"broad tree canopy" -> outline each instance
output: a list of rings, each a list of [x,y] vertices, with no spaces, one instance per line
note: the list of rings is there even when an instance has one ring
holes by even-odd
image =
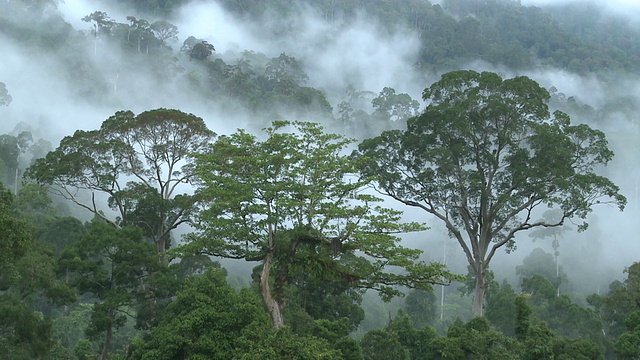
[[[177,194],[182,190],[179,185],[188,183],[193,175],[187,160],[190,154],[200,151],[216,135],[206,127],[202,119],[194,115],[171,109],[157,109],[144,112],[136,116],[130,111],[120,111],[103,122],[100,130],[84,131],[80,130],[62,140],[58,148],[35,162],[27,172],[27,176],[50,186],[55,192],[118,227],[125,225],[142,227],[147,237],[156,243],[158,252],[163,254],[168,246],[169,232],[189,219],[194,199],[190,194]],[[118,218],[114,219],[105,214],[95,201],[94,193],[108,194],[110,207],[117,212]],[[88,190],[92,196],[86,197],[79,190]]]
[[[334,134],[325,134],[319,124],[276,122],[266,130],[267,139],[263,141],[241,130],[229,136],[221,136],[207,152],[196,156],[196,169],[200,180],[198,194],[203,198],[196,222],[197,231],[189,237],[187,247],[197,252],[215,256],[261,261],[263,265],[260,282],[260,290],[275,327],[282,325],[280,311],[284,306],[282,287],[293,277],[300,273],[329,281],[333,278],[348,279],[354,287],[375,289],[390,297],[399,293],[392,285],[424,286],[445,281],[451,275],[438,264],[414,263],[420,251],[399,247],[397,233],[424,229],[418,224],[400,222],[400,212],[380,207],[380,200],[362,190],[370,181],[355,176],[355,161],[343,153],[346,146],[353,141]],[[269,284],[271,271],[276,274],[273,292]]]
[[[610,180],[596,173],[597,168],[608,163],[613,156],[603,133],[584,124],[572,125],[568,116],[560,111],[550,115],[547,104],[549,93],[534,81],[524,76],[504,80],[496,74],[488,72],[456,71],[442,75],[441,80],[424,90],[423,99],[429,103],[422,114],[409,120],[406,131],[387,131],[375,138],[364,141],[359,147],[362,176],[367,177],[376,176],[379,191],[407,205],[422,209],[443,222],[462,248],[477,277],[474,313],[481,316],[485,285],[483,274],[496,251],[505,245],[508,250],[513,248],[516,233],[530,228],[560,226],[569,218],[585,219],[595,203],[610,203],[622,210],[627,201]],[[539,219],[535,209],[555,206],[563,214],[555,221]]]

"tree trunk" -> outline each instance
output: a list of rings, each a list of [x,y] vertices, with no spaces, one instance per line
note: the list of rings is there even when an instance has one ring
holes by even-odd
[[[112,326],[109,326],[106,333],[105,340],[100,359],[102,360],[106,360],[108,357],[109,352],[110,342],[112,338]]]
[[[278,329],[284,325],[279,302],[272,296],[269,283],[270,271],[273,255],[272,251],[269,251],[264,261],[262,270],[260,276],[260,282],[259,287],[261,296],[271,319],[274,329]]]
[[[483,316],[484,297],[485,297],[486,286],[483,267],[481,264],[477,264],[476,271],[476,276],[474,296],[473,303],[473,317]]]
[[[156,230],[154,236],[154,240],[161,264],[168,265],[169,263],[169,259],[167,256],[167,250],[170,245],[171,239],[171,229],[167,230],[164,225],[160,225]],[[164,214],[161,216],[166,217]],[[156,236],[155,234],[160,234]]]
[[[160,262],[168,265],[168,260],[166,257],[166,248],[167,238],[168,238],[167,234],[162,234],[156,241],[156,249],[160,258]]]

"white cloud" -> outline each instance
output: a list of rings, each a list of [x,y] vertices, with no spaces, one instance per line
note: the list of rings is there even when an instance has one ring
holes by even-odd
[[[181,42],[190,36],[205,40],[214,45],[218,53],[223,53],[228,50],[234,50],[239,47],[243,50],[248,49],[261,52],[268,51],[268,45],[258,39],[251,33],[248,25],[239,19],[235,18],[230,14],[226,12],[216,2],[191,2],[181,8],[178,12],[176,17],[172,21],[179,27]]]

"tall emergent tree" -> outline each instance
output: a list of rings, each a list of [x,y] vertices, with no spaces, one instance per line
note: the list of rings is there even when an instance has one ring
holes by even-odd
[[[165,45],[166,40],[177,40],[178,28],[174,25],[164,20],[160,20],[155,22],[150,25],[151,30],[157,39],[160,39],[161,45]]]
[[[178,192],[185,190],[179,186],[189,182],[193,175],[192,170],[186,161],[189,154],[201,151],[215,135],[199,117],[176,110],[163,108],[144,112],[136,116],[130,111],[120,111],[103,122],[100,130],[86,131],[77,130],[75,134],[64,138],[57,149],[49,153],[45,158],[37,160],[27,171],[27,176],[51,187],[54,192],[84,208],[116,227],[129,226],[141,227],[146,237],[156,245],[157,250],[163,257],[170,243],[170,232],[189,219],[195,199],[192,195]],[[96,192],[108,195],[108,204],[119,215],[114,220],[97,205]]]
[[[109,36],[112,30],[116,24],[116,21],[110,18],[105,12],[100,11],[96,11],[91,14],[87,15],[82,18],[82,21],[90,23],[92,26],[91,34],[93,35],[94,41],[94,56],[97,56],[97,45],[100,39],[104,36]]]
[[[422,114],[409,120],[406,131],[395,130],[383,132],[380,136],[364,141],[359,147],[362,177],[377,176],[378,190],[406,205],[422,209],[444,223],[452,236],[459,242],[476,277],[473,313],[482,316],[484,296],[487,285],[484,274],[497,250],[504,247],[509,251],[514,249],[516,233],[538,227],[558,227],[571,218],[585,219],[595,203],[615,204],[621,211],[627,201],[611,181],[594,173],[597,167],[608,163],[613,157],[603,133],[584,124],[572,125],[568,115],[557,111],[551,117],[547,104],[550,94],[527,76],[504,80],[491,72],[455,71],[443,75],[440,80],[424,90],[423,98],[429,104]],[[563,214],[556,220],[537,219],[538,208],[557,207]],[[583,223],[580,230],[588,224]]]
[[[371,181],[355,177],[356,161],[342,153],[352,141],[333,134],[325,134],[321,126],[311,123],[275,122],[266,132],[267,137],[263,142],[241,130],[229,136],[222,136],[204,153],[196,155],[196,172],[199,178],[198,193],[203,199],[195,224],[197,231],[187,238],[189,242],[185,249],[209,255],[261,262],[259,285],[261,295],[275,328],[283,325],[282,312],[286,305],[284,288],[292,278],[305,274],[316,279],[347,279],[355,288],[376,289],[384,296],[390,297],[399,293],[394,284],[429,288],[430,284],[447,282],[452,276],[439,264],[413,263],[420,251],[399,247],[395,233],[424,229],[420,224],[400,222],[400,212],[380,207],[378,198],[362,191]]]

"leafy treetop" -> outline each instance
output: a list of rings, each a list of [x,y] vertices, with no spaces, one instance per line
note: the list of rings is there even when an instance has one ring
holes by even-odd
[[[515,248],[515,233],[537,227],[556,227],[573,218],[584,219],[596,203],[610,203],[623,210],[626,200],[614,183],[595,172],[598,167],[607,164],[614,155],[608,147],[604,133],[585,124],[572,125],[568,115],[557,111],[551,117],[546,104],[550,94],[527,76],[504,80],[498,75],[490,72],[454,71],[443,75],[440,80],[424,90],[423,99],[429,103],[423,114],[409,120],[406,131],[395,130],[383,132],[380,136],[365,141],[359,146],[363,177],[376,177],[379,191],[407,205],[422,209],[444,223],[463,250],[476,275],[482,275],[498,249],[504,246],[509,250]],[[535,210],[543,206],[557,207],[562,214],[552,221],[535,218]],[[481,314],[481,305],[475,304],[476,314]],[[477,285],[484,289],[486,284],[482,281]],[[587,228],[583,222],[579,229]]]

